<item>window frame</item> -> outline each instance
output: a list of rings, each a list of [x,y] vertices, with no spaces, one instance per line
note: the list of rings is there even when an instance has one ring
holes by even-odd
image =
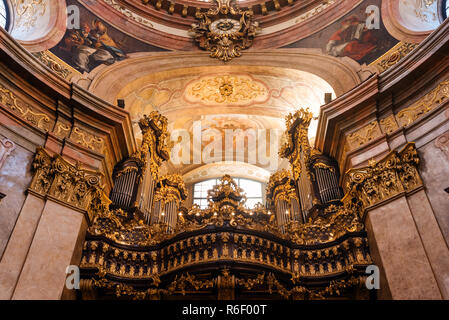
[[[11,19],[11,15],[10,8],[9,4],[7,0],[0,0],[0,2],[3,4],[4,10],[5,17],[4,15],[5,20],[5,24],[4,28],[7,32],[9,29]]]
[[[440,16],[441,22],[442,22],[448,18],[449,10],[449,0],[440,0],[438,3],[438,15]]]
[[[243,180],[254,182],[260,185],[260,197],[248,197],[247,195],[247,200],[252,200],[256,199],[260,201],[257,201],[263,204],[264,200],[264,193],[263,191],[264,185],[262,182],[255,180],[242,177],[232,177],[232,179],[236,182],[237,186],[241,187],[240,186],[240,181]],[[207,200],[207,194],[206,197],[195,197],[196,187],[198,185],[206,182],[209,181],[215,180],[215,186],[219,183],[221,178],[210,178],[212,179],[207,179],[200,181],[197,182],[193,184],[192,195],[192,204],[198,204],[202,209],[206,208],[200,205],[200,204],[196,203],[196,200],[200,200],[201,204],[201,200]],[[242,188],[244,193],[248,193]],[[206,206],[207,208],[207,203]]]

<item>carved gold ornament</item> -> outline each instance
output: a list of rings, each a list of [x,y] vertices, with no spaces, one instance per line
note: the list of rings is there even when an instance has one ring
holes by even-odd
[[[241,55],[241,51],[250,47],[258,29],[258,22],[253,21],[253,14],[252,10],[241,11],[234,3],[230,3],[234,0],[215,0],[215,6],[206,12],[197,11],[196,18],[200,21],[193,25],[190,31],[200,48],[210,51],[210,56],[226,62]]]
[[[54,72],[61,77],[65,79],[70,80],[71,76],[75,74],[81,74],[77,70],[73,68],[49,51],[37,52],[33,54],[39,61]]]
[[[48,115],[43,113],[34,111],[32,107],[19,98],[10,90],[1,85],[0,86],[0,105],[3,105],[8,108],[25,121],[38,128],[46,132],[50,131],[51,123],[50,119]]]
[[[370,63],[378,69],[380,73],[387,70],[398,63],[419,45],[415,43],[410,43],[400,42],[397,44],[387,52],[379,58],[372,63]]]
[[[261,103],[267,100],[269,95],[269,90],[263,83],[249,76],[242,74],[223,74],[225,75],[211,76],[204,76],[188,84],[185,90],[184,96],[186,100],[192,103],[201,103],[209,105],[219,105],[223,104],[230,105],[248,105],[254,103]]]
[[[101,184],[103,176],[100,172],[91,171],[81,168],[81,163],[72,164],[68,162],[59,155],[52,156],[44,149],[38,146],[32,165],[34,171],[34,175],[30,186],[29,191],[41,197],[50,197],[57,201],[86,212],[88,221],[92,221],[95,215],[105,211],[110,202],[104,194],[103,189]]]

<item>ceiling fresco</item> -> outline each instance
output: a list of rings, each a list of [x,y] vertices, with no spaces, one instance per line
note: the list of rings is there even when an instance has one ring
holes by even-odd
[[[80,10],[81,21],[79,29],[67,30],[63,38],[51,51],[81,73],[90,72],[98,66],[103,64],[110,65],[127,58],[129,53],[148,52],[163,52],[169,50],[171,44],[177,41],[170,33],[168,26],[165,40],[153,42],[140,40],[133,35],[134,25],[129,24],[129,29],[121,30],[114,27],[117,20],[114,15],[106,10],[103,19],[87,9],[96,4],[87,1],[67,0],[67,5],[77,5]],[[290,44],[284,45],[275,39],[271,39],[269,44],[263,44],[267,48],[319,48],[323,53],[338,57],[348,57],[361,64],[369,64],[399,42],[388,34],[382,22],[380,24],[380,29],[368,30],[365,22],[371,13],[366,13],[369,6],[381,7],[381,0],[367,0],[362,2],[343,17],[329,24],[323,30],[318,30],[310,36],[303,38],[301,34],[296,37],[290,37]],[[178,37],[179,42],[182,38],[190,44],[182,50],[199,50],[192,39]],[[259,48],[258,41],[256,36],[254,47]],[[134,16],[129,14],[129,19],[134,20]],[[150,26],[147,34],[153,33]],[[319,14],[328,9],[320,9]],[[95,3],[105,4],[102,0]],[[301,19],[297,24],[304,23]],[[265,34],[263,28],[261,33]]]
[[[379,15],[379,29],[367,29],[366,22],[370,16],[377,13],[369,8],[377,8],[381,8],[381,0],[366,0],[356,8],[343,17],[324,29],[307,38],[300,40],[283,47],[288,48],[302,48],[306,47],[313,48],[321,48],[324,53],[337,57],[348,57],[356,61],[361,64],[368,64],[374,61],[381,56],[399,42],[389,34],[382,21],[381,15]]]
[[[84,79],[93,78],[97,83],[96,73],[104,74],[114,69],[113,65],[120,67],[126,64],[128,72],[122,83],[111,84],[113,95],[108,90],[107,97],[99,96],[111,103],[123,98],[134,123],[134,130],[138,140],[140,131],[137,122],[145,114],[156,110],[168,118],[170,130],[185,129],[192,137],[196,121],[201,123],[203,132],[213,130],[223,137],[226,130],[285,130],[284,116],[300,107],[309,107],[315,117],[310,125],[309,138],[313,142],[317,127],[319,111],[326,93],[334,98],[338,89],[334,83],[334,88],[324,80],[325,74],[316,75],[307,67],[288,66],[284,67],[244,64],[210,62],[208,66],[183,65],[182,61],[173,59],[174,64],[163,71],[148,70],[145,74],[133,63],[148,54],[164,57],[183,51],[200,52],[193,39],[188,37],[187,32],[194,18],[189,12],[184,16],[176,10],[172,12],[174,21],[185,19],[189,23],[176,25],[164,22],[165,8],[161,8],[159,13],[140,0],[103,0],[99,1],[67,0],[67,5],[77,5],[80,11],[80,28],[66,30],[64,37],[50,51],[79,72]],[[334,59],[334,68],[324,71],[338,75],[336,67],[339,63],[355,70],[368,70],[370,64],[400,42],[388,33],[381,16],[382,0],[353,0],[320,2],[309,0],[309,6],[294,16],[287,16],[287,9],[280,10],[278,23],[261,23],[261,33],[255,39],[253,47],[243,53],[270,50],[289,51],[293,54],[311,55]],[[201,164],[180,164],[170,163],[166,166],[171,170],[185,174],[198,168]],[[209,3],[185,0],[185,6],[198,5],[201,10],[207,10]],[[259,151],[245,144],[246,158]],[[269,164],[253,164],[268,171],[273,171]],[[318,60],[307,62],[311,68],[320,68]],[[369,23],[375,21],[374,17],[379,19],[378,27],[371,28]],[[206,139],[201,144],[202,149],[207,148],[210,141]],[[160,20],[146,19],[154,14],[159,16]],[[257,7],[263,2],[247,1]],[[300,5],[295,1],[293,7]],[[212,59],[205,55],[203,59]],[[238,147],[233,140],[234,148]]]
[[[115,98],[125,100],[126,109],[132,116],[135,131],[139,140],[138,120],[144,115],[156,110],[167,116],[169,123],[169,131],[186,130],[191,137],[190,152],[194,153],[193,138],[194,126],[200,123],[202,133],[214,132],[221,137],[220,149],[224,151],[226,130],[239,130],[244,141],[243,148],[246,152],[243,156],[245,161],[258,152],[254,145],[250,146],[245,138],[249,130],[263,130],[266,134],[267,144],[271,143],[272,139],[276,139],[279,146],[285,127],[285,115],[297,109],[300,105],[308,105],[317,118],[321,106],[324,102],[324,93],[330,93],[335,97],[334,90],[327,82],[315,75],[302,71],[290,69],[258,66],[223,66],[219,67],[205,67],[183,68],[150,74],[134,81],[123,87]],[[198,164],[185,165],[169,163],[170,170],[184,174],[198,167]],[[279,167],[257,161],[253,164],[272,172]],[[314,119],[310,128],[310,139],[314,138],[318,120]],[[206,137],[201,144],[202,151],[214,140]],[[237,133],[232,142],[234,150],[238,150],[236,142],[239,138]],[[224,155],[217,161],[225,161]],[[189,155],[191,163],[194,155]]]

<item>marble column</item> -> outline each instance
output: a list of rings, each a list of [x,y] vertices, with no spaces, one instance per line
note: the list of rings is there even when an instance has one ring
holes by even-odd
[[[25,299],[54,300],[69,296],[65,290],[66,274],[66,268],[70,265],[79,265],[82,248],[82,242],[84,238],[87,227],[85,216],[82,212],[60,204],[49,199],[45,205],[31,245],[15,289],[12,298],[20,300]]]
[[[14,230],[9,240],[8,244],[0,262],[0,300],[4,300],[11,299],[23,266],[24,264],[41,216],[45,203],[43,199],[32,194],[28,194],[15,226]]]
[[[366,227],[370,241],[370,247],[374,249],[372,253],[375,264],[381,268],[387,283],[380,283],[384,290],[390,292],[391,298],[396,300],[409,299],[443,299],[431,262],[425,248],[429,244],[427,240],[423,240],[416,223],[412,211],[409,206],[407,198],[403,192],[396,197],[377,205],[367,213],[366,222]]]

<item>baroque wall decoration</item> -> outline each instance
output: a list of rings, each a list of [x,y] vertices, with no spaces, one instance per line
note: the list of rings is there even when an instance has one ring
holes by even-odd
[[[387,70],[398,63],[400,61],[419,45],[415,43],[406,43],[400,42],[387,52],[371,64],[376,66],[379,70],[380,73]]]
[[[372,122],[366,126],[348,135],[347,140],[351,149],[355,149],[373,140],[383,134],[382,133],[381,130],[377,121],[373,121],[375,122]]]
[[[76,70],[69,66],[49,51],[43,51],[41,52],[33,53],[34,56],[42,63],[47,67],[49,68],[61,77],[65,79],[69,79],[70,76],[74,73],[78,73]]]
[[[87,221],[91,222],[98,210],[104,210],[105,206],[109,205],[110,201],[106,199],[101,185],[103,176],[101,173],[88,170],[81,168],[81,163],[72,164],[68,162],[59,155],[51,156],[44,148],[38,147],[32,165],[34,172],[32,181],[29,190],[40,197],[49,197],[85,212]]]
[[[31,124],[41,130],[48,132],[51,126],[50,119],[48,115],[43,113],[37,112],[30,106],[21,100],[10,90],[0,84],[0,104],[5,106],[12,111],[17,115],[23,120]]]
[[[445,154],[449,161],[449,133],[446,133],[442,135],[435,140],[435,146],[438,148]]]
[[[269,97],[269,90],[265,84],[259,80],[257,80],[248,75],[238,74],[225,74],[223,75],[202,77],[189,83],[185,89],[184,96],[186,100],[192,103],[199,103],[213,105],[249,105],[255,103],[264,103]]]
[[[396,115],[391,115],[385,118],[378,120],[372,122],[366,126],[347,135],[346,140],[349,150],[353,150],[367,144],[372,141],[380,137],[384,134],[391,134],[401,128],[409,126],[441,104],[445,102],[449,99],[449,80],[445,80],[437,85],[433,90],[426,94],[411,105],[401,110]]]
[[[232,60],[233,58],[241,56],[241,51],[250,48],[258,30],[259,26],[257,22],[253,21],[253,14],[252,10],[248,10],[244,11],[238,8],[232,0],[215,0],[214,7],[210,9],[205,13],[200,11],[196,11],[196,17],[199,22],[192,25],[191,33],[198,44],[200,48],[210,51],[210,56],[225,62]]]
[[[396,116],[399,124],[404,127],[409,125],[419,118],[432,110],[438,105],[445,101],[449,98],[449,79],[442,82],[434,89],[409,107],[402,110]]]
[[[13,141],[10,140],[6,138],[0,141],[0,169],[2,168],[5,163],[8,156],[15,150],[16,146]]]
[[[74,142],[83,146],[84,147],[99,153],[102,154],[104,150],[105,146],[105,142],[103,138],[99,137],[96,136],[86,131],[81,129],[78,127],[74,127],[74,128],[70,136],[70,140],[74,141]],[[64,128],[59,127],[59,128],[64,129]]]

